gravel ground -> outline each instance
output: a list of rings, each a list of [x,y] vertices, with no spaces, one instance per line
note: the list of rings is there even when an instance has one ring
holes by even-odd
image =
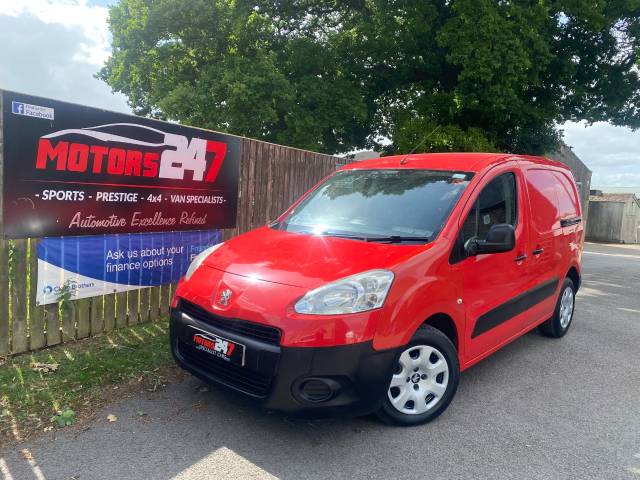
[[[409,429],[385,427],[372,417],[343,420],[302,421],[260,411],[221,390],[206,387],[191,377],[162,391],[127,399],[99,413],[96,421],[83,427],[49,433],[26,443],[0,451],[0,476],[4,480],[41,479],[114,479],[333,478],[530,479],[640,479],[640,248],[587,244],[584,260],[584,282],[571,331],[561,340],[545,339],[533,331],[464,373],[456,398],[447,412],[433,424]],[[105,417],[114,413],[119,419],[109,424]]]

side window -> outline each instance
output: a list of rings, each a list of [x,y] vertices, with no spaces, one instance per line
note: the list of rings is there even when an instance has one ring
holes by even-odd
[[[558,180],[554,175],[552,171],[540,169],[532,169],[525,172],[526,176],[534,228],[538,233],[543,234],[552,231],[556,225],[559,217],[557,190]]]
[[[578,201],[570,180],[563,173],[553,172],[558,181],[556,195],[557,193],[559,215],[561,219],[577,217],[578,213]]]
[[[462,246],[468,240],[473,237],[477,237],[480,239],[485,239],[488,232],[492,225],[503,223],[507,223],[516,226],[517,222],[516,180],[514,173],[507,173],[497,177],[493,180],[483,189],[469,215],[463,225],[461,233],[462,237]]]

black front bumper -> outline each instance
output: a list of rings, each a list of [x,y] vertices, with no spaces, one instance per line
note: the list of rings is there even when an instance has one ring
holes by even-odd
[[[379,408],[386,394],[397,350],[375,351],[370,342],[343,346],[310,348],[306,347],[283,347],[271,339],[264,341],[251,335],[251,329],[226,328],[224,323],[211,322],[207,317],[192,314],[192,310],[179,306],[171,312],[170,334],[172,354],[180,366],[206,382],[223,385],[252,399],[266,408],[293,414],[301,414],[313,416],[334,415],[361,415],[373,412]],[[195,348],[192,341],[193,328],[217,335],[246,346],[244,366],[235,365]],[[239,329],[250,334],[238,333]]]

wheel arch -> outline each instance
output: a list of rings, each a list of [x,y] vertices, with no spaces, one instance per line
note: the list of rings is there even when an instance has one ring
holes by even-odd
[[[447,336],[455,346],[456,350],[459,350],[459,337],[458,330],[454,321],[448,314],[440,312],[430,315],[420,326],[428,325],[437,329]]]
[[[577,293],[578,289],[579,290],[581,283],[581,278],[580,274],[578,270],[575,266],[571,266],[566,275],[565,278],[570,278],[573,282]]]

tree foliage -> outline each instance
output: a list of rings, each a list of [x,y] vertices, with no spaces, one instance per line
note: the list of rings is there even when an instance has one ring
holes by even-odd
[[[637,68],[640,45],[640,0],[156,0],[121,0],[109,12],[114,52],[98,75],[115,90],[126,94],[135,112],[330,154],[366,147],[404,153],[422,141],[420,151],[491,150],[538,153],[552,149],[558,140],[557,124],[572,120],[603,121],[640,128],[640,81]]]

